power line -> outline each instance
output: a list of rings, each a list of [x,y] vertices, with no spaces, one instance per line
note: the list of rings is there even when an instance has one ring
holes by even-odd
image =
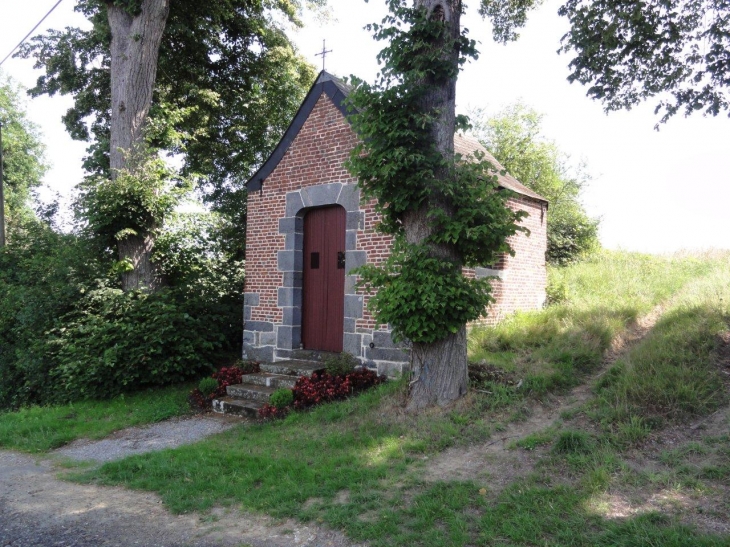
[[[0,60],[0,67],[7,60],[40,25],[55,9],[63,0],[58,0],[56,3],[44,16],[31,30],[7,55],[1,62]]]

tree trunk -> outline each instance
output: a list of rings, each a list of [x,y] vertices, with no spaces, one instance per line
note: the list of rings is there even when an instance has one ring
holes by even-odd
[[[169,10],[169,0],[142,0],[139,12],[133,16],[123,7],[107,1],[108,20],[111,30],[111,112],[110,135],[110,166],[113,179],[121,169],[129,169],[140,160],[139,155],[145,153],[143,144],[144,128],[152,101],[158,61],[159,49]],[[130,261],[134,270],[122,274],[122,287],[124,291],[145,287],[153,290],[157,285],[155,270],[150,259],[154,241],[152,234],[153,227],[149,227],[149,232],[128,237],[118,242],[119,259]]]
[[[433,405],[446,406],[467,393],[467,379],[466,327],[462,326],[460,331],[434,343],[413,343],[411,360],[414,377],[411,386],[408,409],[414,412]],[[453,158],[454,152],[456,77],[445,83],[434,86],[432,82],[424,82],[430,87],[421,102],[422,110],[436,113],[437,117],[432,127],[432,138],[441,154],[448,159]],[[433,232],[428,218],[428,211],[436,207],[449,211],[449,206],[438,188],[434,188],[427,203],[418,210],[405,215],[403,219],[404,230],[409,243],[420,244]],[[443,19],[447,24],[451,38],[456,39],[460,34],[461,0],[414,0],[414,6],[427,8],[434,18]],[[461,270],[462,264],[456,249],[449,245],[430,245],[432,255],[451,261],[456,269]],[[447,53],[451,62],[458,68],[458,53],[455,49]],[[449,172],[436,173],[436,180],[451,176]]]
[[[466,327],[462,326],[456,334],[450,334],[446,339],[430,344],[413,344],[411,356],[412,368],[415,378],[411,385],[408,407],[408,411],[418,411],[433,405],[446,406],[466,394],[468,385]]]

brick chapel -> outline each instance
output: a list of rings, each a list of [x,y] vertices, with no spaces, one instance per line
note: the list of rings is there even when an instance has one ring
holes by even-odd
[[[350,87],[323,71],[310,90],[290,126],[270,157],[247,183],[248,197],[244,315],[244,358],[267,362],[295,359],[302,349],[325,352],[348,352],[380,374],[397,375],[408,362],[407,352],[392,341],[387,325],[378,325],[367,309],[367,296],[355,288],[357,277],[350,272],[361,265],[381,262],[389,253],[392,238],[375,230],[379,220],[372,202],[362,202],[357,182],[343,166],[358,139],[349,122],[345,102]],[[488,268],[477,268],[468,275],[493,276],[493,294],[496,300],[481,321],[491,325],[515,311],[539,309],[544,304],[546,287],[547,201],[506,173],[491,155],[475,140],[456,134],[454,151],[466,158],[478,150],[500,170],[499,185],[513,192],[507,202],[508,206],[529,213],[521,222],[530,233],[519,232],[508,240],[516,256],[506,255]]]

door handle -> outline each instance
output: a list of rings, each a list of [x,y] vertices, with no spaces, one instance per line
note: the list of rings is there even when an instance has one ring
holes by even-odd
[[[341,251],[340,250],[337,254],[337,269],[345,269],[345,252]]]

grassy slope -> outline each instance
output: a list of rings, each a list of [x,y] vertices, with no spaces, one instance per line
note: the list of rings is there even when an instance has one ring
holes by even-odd
[[[353,400],[330,405],[274,423],[242,427],[197,444],[111,463],[75,478],[156,491],[173,511],[205,510],[216,504],[232,504],[278,516],[315,520],[346,531],[354,539],[371,541],[373,545],[455,545],[492,544],[509,545],[702,546],[729,545],[726,538],[702,534],[679,524],[675,518],[654,511],[613,520],[595,509],[598,498],[618,484],[663,480],[697,485],[704,473],[726,484],[730,454],[727,438],[711,440],[718,456],[714,470],[677,471],[670,477],[645,476],[622,463],[621,447],[631,440],[632,427],[647,428],[630,417],[658,411],[643,404],[649,391],[669,394],[659,415],[670,421],[710,411],[724,400],[713,379],[691,388],[703,405],[688,404],[681,391],[659,381],[665,376],[653,359],[676,356],[668,365],[683,383],[713,373],[710,355],[718,329],[728,328],[728,308],[714,305],[714,295],[730,286],[727,258],[664,259],[612,253],[595,261],[551,274],[567,284],[569,299],[563,304],[539,313],[521,315],[502,326],[472,335],[471,348],[476,358],[486,358],[527,379],[520,389],[493,384],[492,395],[475,393],[453,409],[412,417],[400,412],[404,384],[391,384]],[[596,368],[611,338],[639,315],[683,290],[653,335],[635,348],[600,387],[590,415],[605,427],[605,433],[575,431],[550,432],[544,443],[558,437],[541,466],[496,496],[489,495],[489,484],[454,481],[431,483],[421,479],[425,459],[449,446],[483,441],[526,399],[577,384],[582,373]],[[646,349],[654,343],[663,353]]]
[[[354,399],[294,415],[280,422],[241,427],[190,446],[130,458],[75,475],[77,480],[123,485],[158,492],[173,511],[205,510],[220,504],[320,522],[375,545],[487,545],[710,546],[729,545],[726,538],[703,534],[680,524],[675,517],[654,511],[615,520],[601,510],[602,496],[621,488],[667,487],[710,493],[714,487],[730,487],[730,440],[726,434],[664,454],[669,471],[640,472],[625,463],[623,450],[660,426],[710,412],[725,400],[711,359],[718,331],[728,328],[730,279],[728,257],[660,258],[613,252],[591,262],[551,272],[553,286],[564,284],[567,300],[539,313],[522,314],[498,327],[471,333],[470,350],[474,360],[486,359],[524,380],[520,388],[493,383],[480,386],[491,394],[476,392],[450,410],[435,410],[414,418],[401,412],[404,383],[393,383]],[[552,444],[537,469],[494,496],[488,480],[428,482],[421,477],[429,458],[448,447],[485,441],[506,420],[523,418],[531,399],[567,389],[595,370],[612,337],[653,306],[671,299],[669,310],[651,334],[602,377],[594,400],[582,416],[594,425],[588,432],[568,423],[514,444],[528,449]],[[82,436],[97,438],[122,427],[155,421],[184,412],[187,387],[100,402],[0,414],[0,445],[32,451],[46,450]],[[711,464],[688,465],[687,453],[711,455]]]
[[[100,439],[117,430],[160,421],[190,412],[187,397],[192,386],[185,385],[131,395],[121,396],[105,401],[87,401],[51,407],[33,407],[14,412],[0,413],[0,447],[9,448],[30,452],[42,452],[57,448],[79,438]]]

